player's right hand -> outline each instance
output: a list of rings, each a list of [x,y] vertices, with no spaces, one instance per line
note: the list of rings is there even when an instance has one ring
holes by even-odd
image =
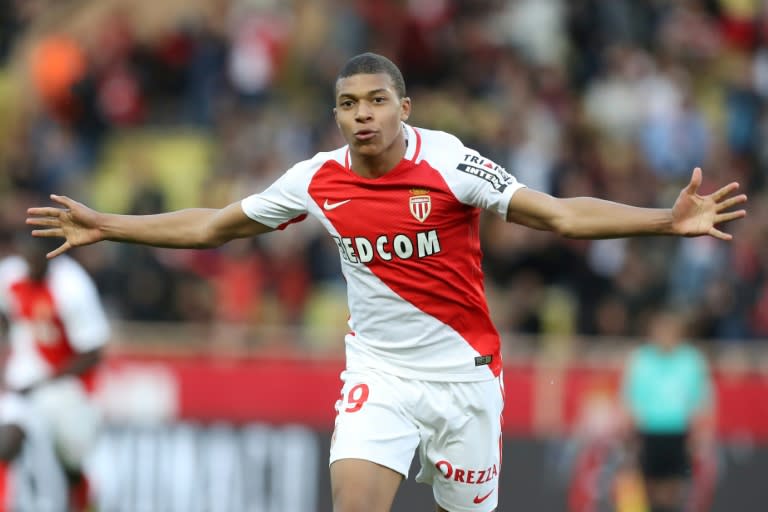
[[[64,207],[32,207],[27,210],[26,224],[42,228],[32,230],[32,236],[48,238],[54,237],[63,238],[64,242],[57,248],[46,255],[50,259],[55,257],[74,247],[88,245],[100,241],[103,237],[98,223],[99,213],[68,197],[51,194],[50,198]]]

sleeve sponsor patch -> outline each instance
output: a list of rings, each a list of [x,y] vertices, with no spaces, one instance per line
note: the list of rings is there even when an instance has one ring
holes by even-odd
[[[507,186],[513,183],[514,179],[503,167],[490,160],[486,159],[475,154],[465,154],[462,162],[458,164],[457,169],[460,171],[485,180],[491,184],[491,186],[499,192],[503,192]]]

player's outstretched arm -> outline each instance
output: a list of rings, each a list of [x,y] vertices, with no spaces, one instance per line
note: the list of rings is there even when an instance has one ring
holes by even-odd
[[[708,195],[702,195],[698,193],[702,180],[701,168],[695,168],[690,183],[682,190],[672,208],[642,208],[590,197],[567,198],[562,199],[528,189],[518,190],[511,199],[506,220],[537,229],[553,231],[568,237],[596,239],[648,235],[710,236],[728,241],[733,237],[717,228],[720,224],[744,217],[746,209],[730,210],[735,206],[745,203],[747,199],[745,194],[734,195],[740,184],[733,182]]]
[[[153,215],[121,215],[98,212],[66,196],[51,195],[51,199],[61,206],[28,208],[26,223],[37,228],[32,231],[32,236],[61,238],[65,241],[56,249],[47,254],[50,259],[74,247],[92,244],[104,240],[109,240],[172,248],[196,248],[215,247],[233,239],[247,237],[267,232],[273,229],[247,218],[238,201],[220,209],[193,208]]]

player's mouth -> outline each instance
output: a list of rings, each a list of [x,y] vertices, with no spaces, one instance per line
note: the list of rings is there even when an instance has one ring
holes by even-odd
[[[377,132],[373,130],[360,130],[356,132],[355,131],[354,135],[357,140],[362,142],[371,140],[372,138],[376,136]]]

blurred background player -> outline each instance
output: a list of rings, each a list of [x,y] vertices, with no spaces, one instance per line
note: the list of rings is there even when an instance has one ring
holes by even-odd
[[[713,473],[702,466],[711,464],[711,457],[706,456],[711,450],[713,408],[712,381],[707,363],[702,353],[694,346],[686,342],[686,316],[671,310],[657,310],[651,314],[648,326],[648,342],[633,352],[628,360],[623,379],[623,399],[637,436],[639,464],[644,481],[651,512],[680,512],[684,510],[705,510],[707,489],[711,487],[711,481],[703,475]],[[692,479],[694,455],[698,460],[701,479]],[[692,483],[698,484],[697,493],[687,486]]]
[[[35,503],[30,510],[82,510],[87,506],[89,490],[82,468],[84,457],[94,442],[100,426],[100,415],[89,394],[92,389],[94,376],[110,333],[107,318],[94,283],[82,267],[69,257],[50,262],[44,257],[50,245],[26,236],[20,236],[14,245],[17,253],[0,260],[0,312],[5,316],[8,329],[9,352],[5,367],[5,389],[0,401],[0,458],[11,463],[10,498],[16,507],[22,508],[18,502]],[[62,495],[57,475],[66,477],[69,499]]]

